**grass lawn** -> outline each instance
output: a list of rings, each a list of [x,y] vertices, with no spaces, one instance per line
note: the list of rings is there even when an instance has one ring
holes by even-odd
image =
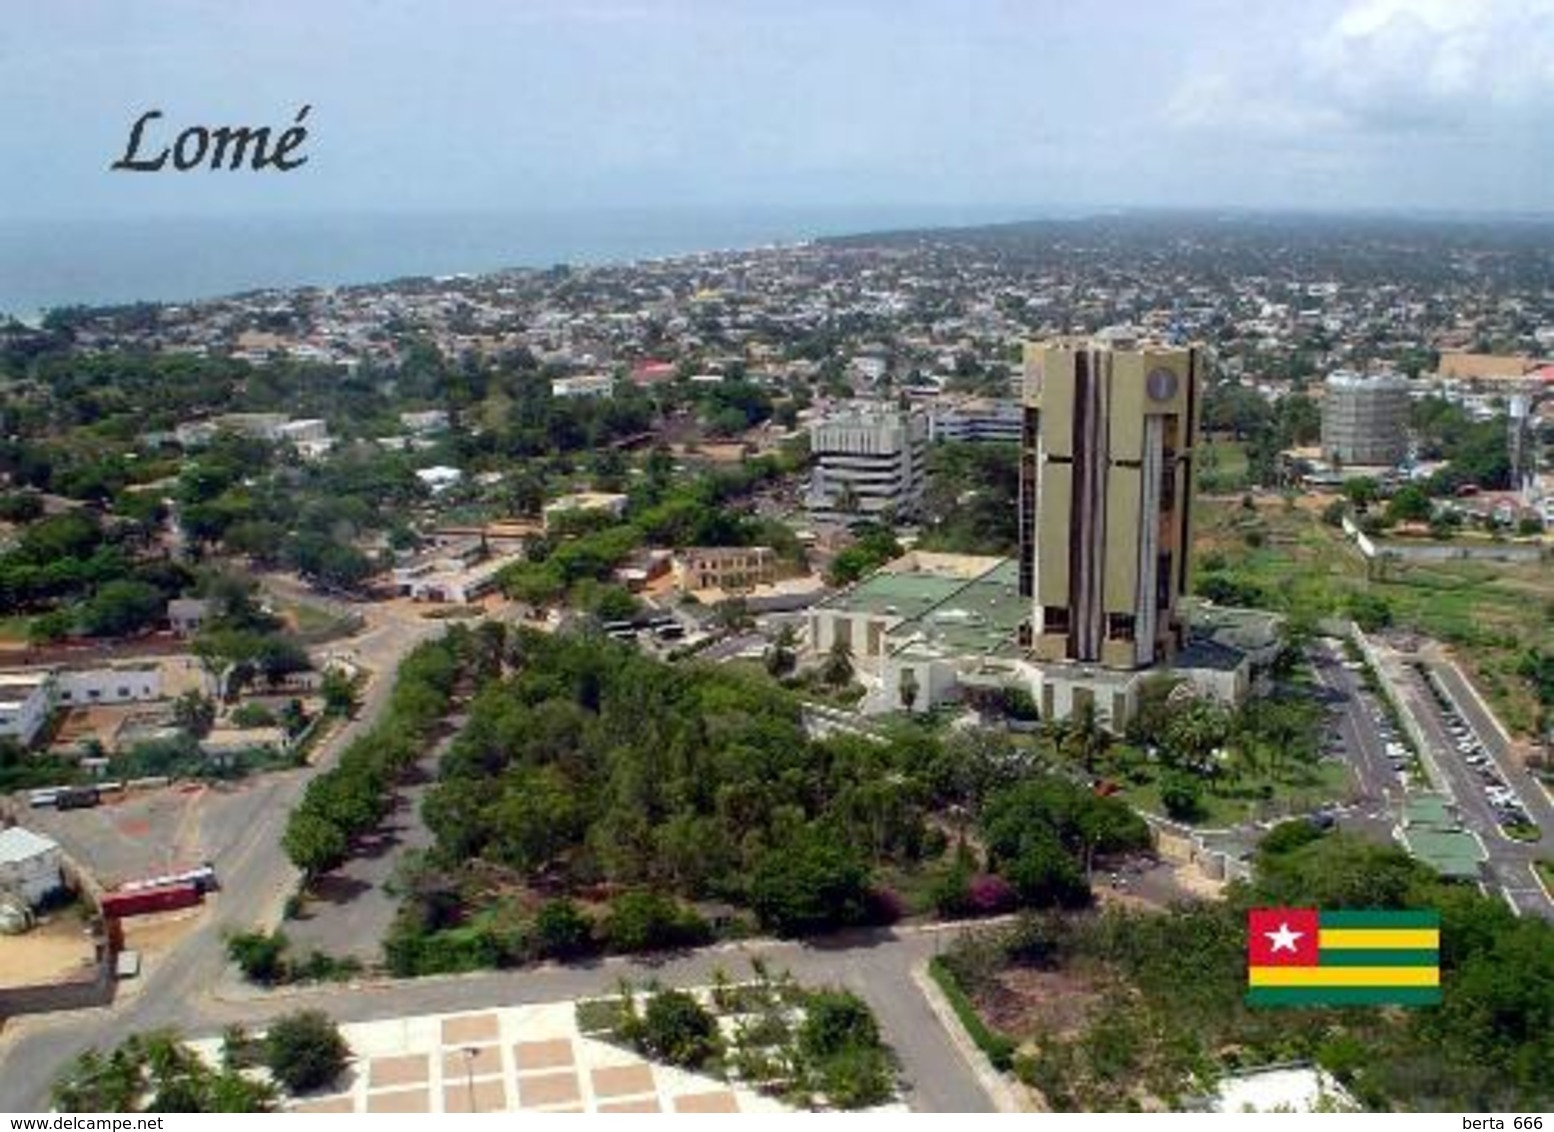
[[[910,917],[934,913],[933,889],[942,869],[937,863],[927,863],[909,870],[896,866],[886,866],[877,871],[878,880],[882,885],[895,893],[901,900],[903,912]]]
[[[286,602],[279,605],[278,612],[293,628],[295,632],[313,641],[321,641],[336,636],[348,635],[352,628],[348,619],[340,617],[321,607],[307,602]]]
[[[1304,505],[1288,510],[1282,500],[1259,499],[1255,511],[1247,511],[1234,501],[1198,500],[1195,557],[1200,578],[1206,562],[1216,564],[1227,578],[1258,590],[1261,604],[1280,611],[1318,617],[1342,612],[1347,595],[1366,592],[1388,602],[1396,626],[1413,629],[1450,644],[1508,728],[1525,733],[1532,727],[1537,707],[1530,686],[1515,670],[1526,648],[1554,639],[1554,565],[1463,561],[1374,568],[1336,530],[1321,523],[1317,508]]]
[[[1324,760],[1309,768],[1294,768],[1281,779],[1263,775],[1216,789],[1205,790],[1201,815],[1191,824],[1204,828],[1222,828],[1249,821],[1307,812],[1324,803],[1346,800],[1353,791],[1354,782],[1349,768],[1340,762]],[[1120,794],[1132,807],[1157,815],[1165,815],[1157,781],[1152,780],[1144,784],[1131,786]],[[1271,793],[1265,798],[1264,787],[1271,787]]]
[[[28,639],[28,629],[32,618],[29,614],[0,617],[0,640],[24,642]]]
[[[1218,494],[1244,490],[1248,484],[1248,463],[1245,444],[1241,442],[1224,440],[1208,442],[1202,446],[1202,460],[1198,470],[1200,487],[1207,492]]]
[[[1554,860],[1540,860],[1535,862],[1535,866],[1543,882],[1550,890],[1554,892]]]

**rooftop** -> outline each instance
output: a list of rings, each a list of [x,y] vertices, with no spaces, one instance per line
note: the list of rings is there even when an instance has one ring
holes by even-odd
[[[1420,826],[1405,829],[1403,836],[1405,845],[1410,852],[1448,879],[1470,881],[1480,879],[1480,863],[1486,858],[1480,843],[1470,834],[1461,830],[1443,830]]]
[[[1018,564],[1012,559],[1000,559],[992,567],[950,593],[942,600],[909,623],[898,627],[893,633],[898,637],[909,634],[918,643],[927,643],[946,651],[959,654],[984,654],[1016,649],[1017,629],[1029,614],[1029,604],[1018,594]]]
[[[13,863],[25,861],[50,852],[57,851],[59,847],[52,839],[19,826],[0,831],[0,863]]]

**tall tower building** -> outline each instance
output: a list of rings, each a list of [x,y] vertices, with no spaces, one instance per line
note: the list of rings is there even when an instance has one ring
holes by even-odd
[[[1025,350],[1024,419],[1020,473],[1020,591],[1032,601],[1030,645],[1036,661],[1071,661],[1114,669],[1135,669],[1169,661],[1185,639],[1178,601],[1187,592],[1193,466],[1201,401],[1203,357],[1199,348],[1152,345],[1122,348],[1098,341],[1028,343]]]
[[[1406,427],[1410,409],[1410,382],[1400,375],[1387,373],[1370,376],[1337,370],[1326,378],[1321,413],[1321,447],[1326,458],[1352,466],[1391,466],[1400,462],[1407,453]]]

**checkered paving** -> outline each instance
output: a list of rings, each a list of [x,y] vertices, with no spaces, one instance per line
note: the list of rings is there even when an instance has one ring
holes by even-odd
[[[357,1056],[352,1071],[338,1083],[338,1092],[289,1102],[287,1109],[298,1112],[659,1112],[716,1113],[789,1111],[775,1100],[706,1076],[648,1062],[630,1051],[579,1034],[572,1002],[344,1025],[340,1028]]]

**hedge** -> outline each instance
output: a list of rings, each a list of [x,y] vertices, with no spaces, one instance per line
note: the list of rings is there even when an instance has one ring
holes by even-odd
[[[948,966],[937,956],[929,960],[929,973],[944,994],[965,1030],[997,1070],[1006,1071],[1012,1068],[1017,1043],[1011,1038],[988,1027]]]

